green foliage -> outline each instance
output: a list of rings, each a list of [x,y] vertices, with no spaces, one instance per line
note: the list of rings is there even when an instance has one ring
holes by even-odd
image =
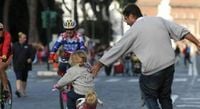
[[[51,28],[56,26],[56,21],[57,13],[55,11],[51,11],[48,10],[44,11],[43,11],[41,16],[42,20],[42,27],[45,28],[49,27],[50,25]]]
[[[119,2],[120,6],[120,7],[124,7],[126,4],[131,3],[136,3],[138,1],[136,0],[116,0]]]
[[[109,44],[109,43],[112,39],[112,31],[111,27],[112,27],[110,22],[101,20],[93,21],[89,20],[87,21],[83,21],[80,26],[80,27],[85,29],[86,31],[86,35],[91,38],[95,39],[99,39],[101,43],[105,44]]]

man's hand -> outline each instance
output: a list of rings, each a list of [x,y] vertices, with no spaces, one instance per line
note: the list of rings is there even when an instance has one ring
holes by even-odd
[[[27,63],[31,63],[32,62],[31,58],[28,58],[27,61]]]
[[[101,62],[98,62],[92,66],[90,72],[94,75],[92,76],[96,77],[100,69],[103,65]]]
[[[199,51],[200,51],[200,40],[199,40],[194,36],[190,33],[188,34],[186,34],[185,38],[187,39],[196,45]]]
[[[7,60],[7,56],[6,55],[2,55],[1,59],[2,57],[2,62],[6,62]]]

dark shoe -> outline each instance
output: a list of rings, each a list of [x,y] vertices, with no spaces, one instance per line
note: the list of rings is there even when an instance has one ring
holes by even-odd
[[[15,93],[18,98],[22,96],[21,95],[19,91],[16,91]]]

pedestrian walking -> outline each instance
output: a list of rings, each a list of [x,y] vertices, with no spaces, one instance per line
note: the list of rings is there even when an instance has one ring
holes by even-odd
[[[71,90],[67,93],[68,97],[67,104],[68,109],[76,109],[76,103],[77,99],[82,98],[84,98],[88,91],[93,90],[94,90],[94,79],[93,75],[89,72],[90,66],[87,61],[87,55],[84,51],[80,50],[78,50],[71,54],[70,58],[72,67],[69,68],[65,74],[54,86],[54,88],[61,89],[65,86],[71,84],[72,82],[72,90]]]
[[[139,79],[139,84],[146,106],[150,109],[160,109],[160,107],[163,109],[173,109],[171,97],[171,90],[173,79],[174,74],[175,54],[171,44],[171,40],[169,39],[179,40],[183,39],[187,39],[192,42],[200,49],[200,42],[191,34],[189,30],[173,22],[164,19],[160,17],[143,16],[141,12],[139,7],[135,4],[129,4],[124,8],[123,13],[124,19],[127,24],[131,26],[130,28],[118,42],[107,52],[103,55],[95,65],[91,69],[91,71],[95,76],[103,65],[107,66],[108,65],[114,62],[123,55],[132,52],[138,57],[141,62],[142,66],[142,73]]]
[[[191,48],[187,43],[183,51],[184,55],[184,62],[185,68],[188,64],[192,64],[191,58],[191,54],[190,54],[191,52]]]
[[[28,73],[32,68],[32,61],[34,60],[35,54],[35,49],[33,49],[33,47],[27,43],[27,38],[26,34],[25,34],[21,32],[18,33],[19,39],[19,41],[13,44],[12,48],[13,56],[13,66],[16,77],[16,90],[15,95],[16,93],[17,97],[26,96],[26,91],[27,83]]]
[[[175,61],[177,62],[175,62],[178,66],[180,58],[180,52],[181,54],[180,49],[178,45],[176,45],[175,52]]]

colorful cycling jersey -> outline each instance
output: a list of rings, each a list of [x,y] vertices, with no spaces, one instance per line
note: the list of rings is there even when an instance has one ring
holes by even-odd
[[[80,34],[75,33],[73,37],[71,38],[67,36],[65,32],[63,34],[62,32],[59,36],[52,49],[52,50],[50,51],[55,53],[62,44],[64,52],[72,54],[70,53],[72,53],[77,50],[84,50],[86,49],[84,45],[84,41],[82,37],[83,36],[78,35]]]

